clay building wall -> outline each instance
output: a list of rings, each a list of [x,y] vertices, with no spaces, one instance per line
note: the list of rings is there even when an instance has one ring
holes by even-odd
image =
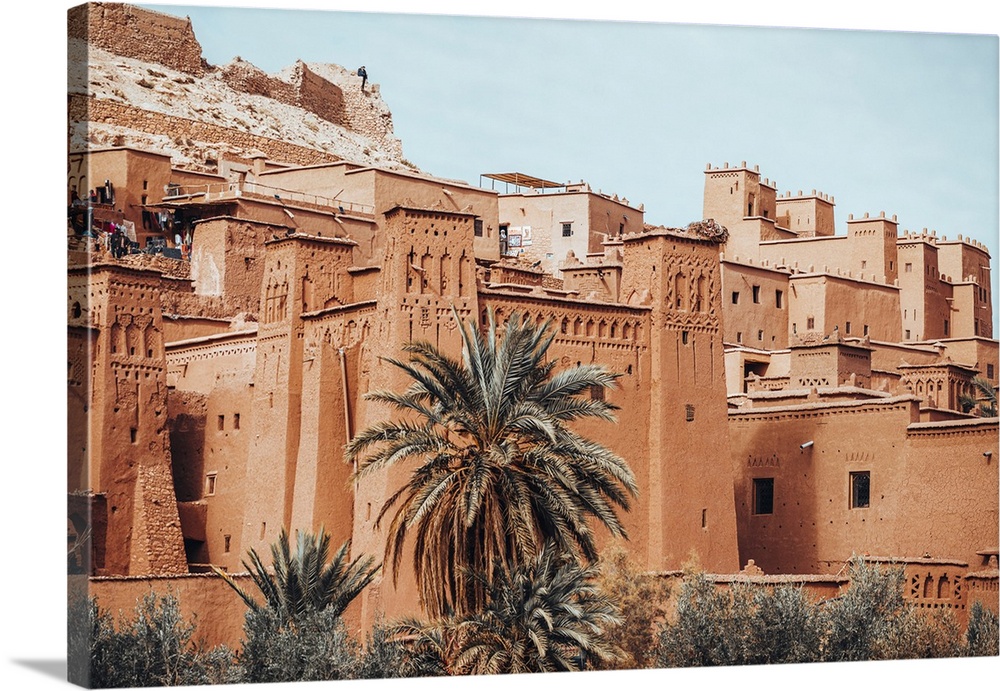
[[[204,76],[206,65],[202,58],[202,49],[196,38],[189,18],[181,18],[127,4],[90,2],[70,9],[68,13],[68,34],[70,38],[85,40],[91,44],[117,55],[161,64],[171,68],[197,76]]]
[[[832,236],[835,232],[834,199],[814,190],[810,194],[804,195],[800,191],[794,195],[790,192],[779,196],[776,201],[776,221],[779,226],[794,232],[798,237]]]
[[[758,251],[760,264],[777,267],[786,267],[797,272],[810,273],[831,270],[836,271],[838,259],[850,252],[849,239],[842,235],[767,241],[760,243]],[[726,258],[735,257],[729,250],[727,245]],[[757,255],[740,255],[741,261],[746,256],[753,257]]]
[[[862,218],[855,218],[851,214],[847,222],[847,232],[849,256],[837,258],[837,268],[845,272],[850,272],[860,278],[891,285],[895,283],[898,276],[897,238],[898,228],[895,215],[888,219],[882,211],[878,217],[870,217],[866,212]]]
[[[998,463],[997,419],[989,419],[910,424],[906,431],[901,450],[903,462],[894,492],[899,494],[900,508],[891,527],[896,554],[920,555],[929,552],[932,556],[956,558],[978,568],[982,566],[982,558],[976,552],[997,549],[998,535]]]
[[[723,322],[724,329],[723,340],[730,344],[743,344],[753,348],[773,350],[787,348],[789,340],[789,305],[792,297],[789,290],[789,273],[785,271],[743,263],[723,259],[721,263]]]
[[[955,336],[954,320],[948,301],[952,296],[950,287],[940,281],[938,250],[935,238],[925,235],[904,234],[898,241],[899,280],[901,307],[902,338],[907,341],[915,341]]]
[[[133,223],[141,246],[145,246],[145,239],[149,234],[143,221],[143,205],[160,201],[163,196],[165,187],[171,179],[170,159],[166,156],[123,147],[71,153],[69,159],[68,191],[76,189],[81,199],[86,199],[90,191],[104,186],[107,180],[113,188],[113,209],[121,210],[125,219]]]
[[[470,212],[479,218],[474,243],[476,257],[495,260],[499,258],[497,193],[456,182],[413,174],[374,168],[360,168],[352,164],[324,166],[313,166],[292,170],[264,172],[258,178],[263,184],[292,189],[341,201],[346,212],[375,213],[377,227],[384,227],[385,214],[399,204],[429,209],[436,208],[446,212]],[[385,236],[376,230],[375,240],[363,238],[358,240],[362,247],[369,247],[362,256],[376,259],[384,250],[380,239]]]
[[[540,261],[539,268],[557,277],[561,275],[560,267],[571,250],[579,259],[589,254],[604,252],[602,243],[606,240],[641,231],[643,226],[643,212],[631,206],[628,202],[582,189],[578,190],[573,187],[566,191],[547,193],[524,193],[499,196],[499,222],[507,227],[506,256],[516,256],[529,264]]]
[[[309,69],[305,63],[300,61],[295,64],[293,81],[296,91],[296,105],[314,113],[326,121],[342,126],[350,128],[351,124],[345,109],[345,102],[342,89]]]
[[[276,225],[228,217],[219,217],[196,224],[197,243],[193,243],[190,264],[194,291],[197,295],[218,297],[224,300],[228,312],[233,315],[240,313],[256,315],[260,305],[260,289],[264,266],[264,243],[276,234],[284,236],[290,228],[284,225]]]
[[[809,334],[817,334],[820,338],[831,335],[836,330],[841,337],[865,337],[888,341],[899,341],[899,291],[895,287],[829,274],[793,274],[789,280],[789,291],[792,296],[788,312],[790,339],[803,338]]]
[[[293,85],[271,76],[251,63],[237,56],[228,64],[223,67],[220,72],[220,77],[222,81],[234,90],[249,94],[264,96],[294,106],[296,99]]]
[[[360,356],[359,370],[368,390],[404,390],[412,382],[402,370],[387,365],[379,357],[399,357],[401,344],[416,340],[426,341],[451,354],[461,352],[461,339],[455,318],[467,323],[479,314],[479,305],[474,272],[474,234],[476,218],[473,214],[396,206],[385,214],[385,253],[378,276],[377,303],[366,343],[369,347]],[[371,473],[357,487],[353,504],[359,508],[355,515],[352,546],[353,553],[381,555],[385,544],[385,522],[379,528],[374,523],[385,500],[408,480],[410,468],[392,467]],[[416,613],[417,595],[413,575],[406,567],[395,580],[390,567],[362,596],[363,620],[371,622],[378,612]],[[357,430],[363,429],[394,414],[384,403],[359,399],[356,410]],[[410,563],[408,552],[403,563]]]
[[[647,569],[676,568],[694,552],[708,570],[729,571],[737,568],[735,517],[724,452],[707,458],[700,451],[706,438],[713,438],[721,451],[728,446],[726,419],[726,392],[722,337],[721,285],[717,243],[669,229],[652,229],[647,232],[623,236],[622,294],[626,296],[648,296],[651,312],[648,451],[647,467],[641,471],[648,479],[642,520],[650,526]]]
[[[729,411],[732,452],[732,475],[735,484],[740,562],[752,559],[767,573],[828,573],[838,570],[852,554],[901,554],[893,536],[896,522],[914,514],[926,515],[924,508],[903,503],[909,473],[904,448],[907,426],[918,418],[917,399],[904,396],[868,402],[816,403],[760,409]],[[852,507],[851,473],[869,473],[868,507]]]
[[[160,279],[157,273],[107,265],[91,267],[87,280],[70,280],[71,304],[81,304],[80,312],[71,307],[71,317],[81,325],[93,330],[90,370],[92,388],[87,411],[91,419],[88,438],[71,440],[72,447],[86,447],[91,470],[79,490],[104,494],[108,508],[106,541],[116,548],[107,550],[102,572],[116,574],[187,571],[170,468],[170,449],[166,426],[166,388],[159,294]],[[71,270],[71,277],[88,269]]]
[[[173,472],[189,564],[213,564],[236,571],[246,552],[241,548],[242,516],[247,499],[245,467],[253,424],[253,378],[256,355],[256,331],[251,330],[169,344],[167,354],[168,378],[171,388],[168,397]]]

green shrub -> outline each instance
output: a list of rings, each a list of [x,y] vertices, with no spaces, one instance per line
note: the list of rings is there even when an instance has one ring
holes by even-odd
[[[70,653],[75,662],[86,650],[89,657],[89,678],[84,683],[94,688],[190,685],[224,683],[235,680],[232,652],[223,647],[202,653],[192,643],[193,626],[183,621],[177,599],[171,595],[161,597],[149,592],[135,608],[133,617],[121,620],[117,629],[112,615],[101,609],[94,598],[86,599],[86,605],[75,604],[76,608],[85,607],[85,613],[77,612],[77,624],[82,625],[70,639]]]
[[[971,608],[966,636],[966,645],[965,654],[972,656],[995,656],[1000,655],[1000,625],[997,614],[986,608],[979,602],[974,602]]]

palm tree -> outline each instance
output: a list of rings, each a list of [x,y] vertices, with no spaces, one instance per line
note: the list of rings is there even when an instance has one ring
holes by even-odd
[[[251,548],[248,552],[250,563],[242,562],[264,599],[262,604],[235,582],[231,575],[216,567],[212,567],[255,613],[268,609],[282,624],[298,624],[309,615],[321,611],[338,617],[374,578],[380,568],[371,556],[357,557],[348,563],[350,540],[344,543],[329,561],[330,536],[321,528],[317,535],[297,530],[296,551],[292,555],[287,532],[283,528],[277,542],[271,545],[273,572],[268,570],[255,550]]]
[[[475,615],[465,623],[457,669],[470,674],[523,673],[579,670],[597,663],[607,663],[624,658],[624,653],[609,643],[603,634],[607,628],[621,623],[616,607],[596,586],[597,568],[594,563],[584,567],[549,543],[532,563],[519,565],[511,575],[501,572],[495,581],[483,584],[489,588],[489,603],[484,611]]]
[[[596,585],[597,567],[593,564],[584,567],[550,543],[530,563],[519,565],[512,574],[501,571],[488,583],[481,573],[475,575],[487,591],[488,601],[483,610],[461,617],[451,616],[427,623],[411,619],[393,626],[393,638],[405,646],[408,676],[523,673],[577,670],[624,659],[624,653],[607,640],[604,633],[607,628],[621,623],[617,609]]]
[[[594,535],[587,520],[594,519],[616,536],[627,537],[615,509],[627,510],[637,491],[634,475],[624,460],[601,445],[577,435],[566,425],[588,417],[614,422],[614,406],[589,392],[613,386],[617,376],[596,365],[579,366],[558,372],[546,355],[554,336],[547,323],[539,327],[516,314],[509,319],[501,336],[491,310],[486,334],[471,324],[460,323],[463,350],[460,362],[422,341],[406,345],[409,362],[387,359],[414,380],[403,393],[380,391],[365,397],[386,404],[402,414],[399,419],[376,423],[356,436],[346,447],[347,460],[359,462],[357,475],[361,478],[389,466],[409,461],[418,463],[408,481],[383,504],[376,525],[395,508],[388,530],[385,560],[391,560],[395,581],[406,541],[413,532],[414,568],[422,602],[431,618],[480,611],[487,602],[485,583],[532,560],[548,540],[562,552],[591,561],[597,558]]]
[[[967,413],[974,409],[979,417],[989,418],[997,416],[997,406],[996,389],[985,377],[977,376],[972,378],[970,382],[974,388],[974,393],[970,395],[962,395],[958,398],[963,411]]]

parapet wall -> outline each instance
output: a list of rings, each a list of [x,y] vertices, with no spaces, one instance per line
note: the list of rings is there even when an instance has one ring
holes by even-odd
[[[293,82],[297,92],[297,99],[292,104],[314,113],[328,122],[351,129],[351,124],[348,120],[345,110],[344,96],[341,88],[316,74],[300,61],[296,64]],[[372,133],[362,132],[367,136],[375,138]]]
[[[202,58],[202,49],[195,36],[190,20],[176,17],[124,4],[89,3],[71,9],[68,13],[68,34],[70,38],[82,39],[95,46],[121,56],[156,63],[200,77],[205,74],[207,65]]]

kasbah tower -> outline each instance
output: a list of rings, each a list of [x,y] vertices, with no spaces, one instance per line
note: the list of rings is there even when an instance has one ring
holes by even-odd
[[[168,82],[254,100],[254,105],[368,138],[371,153],[330,151],[328,141],[269,137],[71,87],[70,121],[84,124],[85,140],[71,140],[66,197],[70,205],[68,323],[70,569],[107,608],[128,610],[145,590],[174,591],[208,642],[238,643],[243,607],[209,566],[239,573],[248,548],[266,555],[281,530],[328,530],[335,546],[350,539],[353,554],[383,555],[384,535],[375,520],[386,499],[406,480],[407,467],[354,481],[342,449],[354,434],[390,414],[363,394],[408,386],[404,374],[381,360],[422,339],[457,357],[461,346],[455,317],[484,326],[491,310],[501,322],[516,312],[555,330],[551,355],[563,367],[596,362],[621,375],[616,388],[598,392],[620,408],[618,423],[588,422],[579,429],[628,460],[641,490],[625,520],[629,557],[642,568],[668,576],[692,561],[718,578],[785,576],[839,587],[835,576],[854,553],[899,561],[907,568],[908,597],[964,614],[975,598],[997,610],[997,422],[964,405],[977,375],[997,385],[988,253],[979,242],[904,231],[885,214],[848,219],[846,236],[834,233],[834,198],[822,193],[783,193],[747,164],[707,166],[703,220],[678,228],[648,226],[642,205],[577,184],[552,182],[521,173],[493,174],[504,192],[433,177],[404,162],[376,83],[362,95],[359,78],[336,66],[298,65],[287,74],[268,76],[242,60],[218,69],[204,63],[190,21],[130,6],[95,3],[70,11],[70,42],[125,66],[135,59],[152,90]],[[350,614],[356,624],[420,613],[413,576],[406,561],[395,581],[387,569]],[[116,256],[104,245],[109,224],[125,226],[139,251]],[[148,47],[143,56],[120,56],[115,49],[137,43]]]

